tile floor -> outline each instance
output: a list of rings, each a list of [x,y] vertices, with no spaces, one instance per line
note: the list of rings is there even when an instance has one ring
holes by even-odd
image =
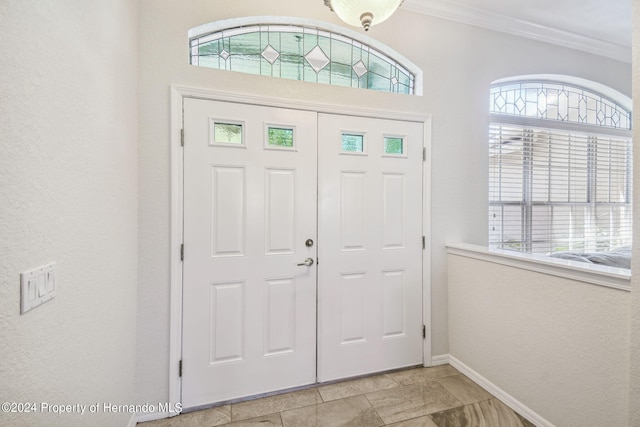
[[[314,387],[308,389],[242,402],[184,414],[169,419],[140,423],[139,427],[199,427],[228,426],[239,427],[262,426],[302,427],[309,426],[336,427],[340,426],[361,427],[391,426],[408,427],[527,427],[534,426],[448,364],[431,368],[417,368]]]

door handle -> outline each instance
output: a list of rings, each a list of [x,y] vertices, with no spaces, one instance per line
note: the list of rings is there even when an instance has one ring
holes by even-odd
[[[312,266],[314,264],[314,260],[311,258],[306,258],[304,261],[304,262],[296,264],[299,266]]]

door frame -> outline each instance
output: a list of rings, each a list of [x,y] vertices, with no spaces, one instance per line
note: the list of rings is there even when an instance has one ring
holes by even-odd
[[[423,186],[423,221],[422,230],[425,241],[422,260],[423,264],[422,279],[423,299],[422,303],[423,315],[423,323],[426,327],[426,336],[423,342],[423,366],[427,367],[432,366],[431,343],[432,339],[431,306],[431,190],[431,115],[416,114],[376,109],[366,109],[321,103],[298,101],[272,97],[265,97],[196,88],[172,84],[170,94],[171,115],[170,132],[171,195],[170,220],[170,315],[169,356],[169,404],[181,403],[182,383],[179,370],[182,357],[182,311],[183,267],[181,246],[183,242],[183,209],[184,205],[183,190],[183,168],[184,164],[183,151],[183,99],[191,98],[303,110],[324,113],[418,122],[423,123],[424,133],[423,137],[424,157],[422,172]],[[164,415],[173,416],[179,414],[171,412]]]

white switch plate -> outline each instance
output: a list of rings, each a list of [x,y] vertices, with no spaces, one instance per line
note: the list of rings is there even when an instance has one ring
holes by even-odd
[[[26,272],[21,273],[21,313],[23,314],[30,310],[55,297],[56,293],[55,270],[55,263],[51,263]]]

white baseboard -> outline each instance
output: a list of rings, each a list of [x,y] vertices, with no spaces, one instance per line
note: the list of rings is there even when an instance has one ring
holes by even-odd
[[[127,427],[135,427],[137,423],[137,418],[135,413],[134,412],[131,416],[127,425]]]
[[[156,420],[168,418],[172,415],[178,415],[176,414],[171,414],[168,412],[151,412],[149,413],[145,413],[139,414],[138,413],[136,418],[137,422],[141,422],[154,421]]]
[[[555,427],[553,424],[539,415],[509,394],[475,371],[458,359],[451,355],[446,355],[449,363],[480,386],[493,395],[513,410],[538,427]]]
[[[431,361],[431,366],[439,366],[449,364],[449,355],[447,354],[443,354],[445,355],[440,355],[432,356]]]

